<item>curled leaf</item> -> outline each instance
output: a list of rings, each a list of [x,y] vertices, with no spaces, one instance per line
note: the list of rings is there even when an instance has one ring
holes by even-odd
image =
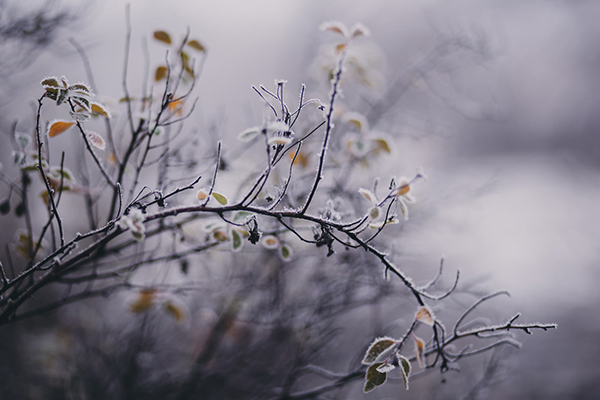
[[[68,87],[68,91],[77,93],[78,94],[89,96],[93,96],[91,90],[86,84],[82,83],[78,83],[76,84],[71,85]]]
[[[394,350],[395,346],[398,342],[394,339],[389,337],[381,337],[374,340],[367,350],[367,351],[361,363],[365,365],[370,365],[384,358],[390,354]]]
[[[397,354],[398,362],[402,373],[403,381],[404,385],[407,390],[409,389],[409,378],[411,370],[411,368],[410,361],[405,357],[399,354]]]
[[[95,114],[101,115],[110,119],[111,115],[107,108],[102,104],[95,102],[90,102],[91,108],[91,112]]]
[[[261,131],[261,127],[253,127],[245,130],[238,135],[238,139],[245,142],[249,141],[253,139],[257,136],[258,136]]]
[[[231,239],[232,250],[235,252],[239,251],[242,249],[244,242],[242,233],[235,229],[231,229]]]
[[[186,311],[183,305],[178,301],[174,299],[168,299],[163,304],[165,311],[170,315],[175,318],[177,322],[185,321],[186,316]]]
[[[417,362],[421,368],[425,368],[425,355],[424,357],[425,344],[424,340],[417,336],[413,334],[412,337],[414,341],[415,345],[415,354]]]
[[[53,122],[49,125],[48,132],[48,137],[52,137],[56,136],[65,131],[75,124],[75,122],[57,120]]]
[[[153,37],[157,40],[163,42],[167,44],[171,44],[172,43],[170,35],[166,32],[161,30],[158,30],[153,33]]]
[[[88,99],[78,96],[72,96],[71,98],[74,103],[81,108],[86,111],[91,112],[91,107],[90,102]]]

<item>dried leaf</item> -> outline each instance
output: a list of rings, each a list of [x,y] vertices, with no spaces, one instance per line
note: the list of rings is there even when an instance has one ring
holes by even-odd
[[[48,78],[44,78],[41,82],[41,85],[45,87],[46,88],[57,88],[61,87],[59,80],[57,77],[46,77]]]
[[[167,44],[171,44],[172,43],[170,35],[166,32],[161,30],[158,30],[153,33],[153,37],[157,40],[163,42]]]
[[[65,131],[75,124],[75,122],[57,120],[53,122],[52,122],[48,130],[48,137],[52,137],[56,136]]]
[[[186,43],[187,45],[200,52],[206,52],[206,50],[205,48],[199,41],[195,40],[191,40]]]
[[[377,150],[385,151],[386,153],[391,154],[391,148],[386,140],[382,138],[376,138],[372,140],[375,142],[375,146]]]
[[[425,368],[425,355],[424,357],[425,344],[424,340],[417,336],[413,334],[412,336],[415,343],[415,354],[417,362],[421,368]]]
[[[181,304],[177,304],[177,302],[169,300],[164,303],[164,305],[165,311],[176,319],[177,323],[178,322],[185,320],[186,314],[185,310],[182,306]]]
[[[415,319],[416,320],[426,324],[426,325],[433,326],[434,322],[435,322],[435,318],[433,314],[429,308],[425,306],[421,306],[423,307],[420,307],[416,314]]]
[[[361,363],[365,365],[370,365],[389,355],[394,349],[396,344],[399,343],[395,339],[388,337],[382,337],[375,339],[368,349]]]
[[[219,193],[213,191],[212,195],[218,203],[224,206],[227,205],[228,201],[226,197],[223,195]]]
[[[387,378],[387,373],[378,372],[378,368],[384,363],[375,363],[368,368],[366,372],[366,379],[365,384],[363,389],[364,393],[370,392],[377,387],[383,385]]]
[[[166,78],[168,70],[167,67],[163,66],[158,66],[155,72],[155,81],[157,82],[165,78]]]
[[[90,143],[95,147],[100,150],[105,150],[106,148],[106,143],[104,139],[98,134],[94,132],[90,131],[86,132],[86,136]]]

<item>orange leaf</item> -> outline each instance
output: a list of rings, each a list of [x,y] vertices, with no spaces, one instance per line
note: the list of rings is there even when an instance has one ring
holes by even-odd
[[[55,121],[49,126],[48,133],[49,137],[53,137],[56,136],[65,131],[75,124],[75,122],[71,122],[63,121],[57,120],[59,121]]]
[[[157,289],[143,289],[138,292],[138,296],[135,302],[130,304],[130,308],[131,312],[136,313],[142,313],[148,311],[154,304],[157,293]]]
[[[170,36],[167,32],[160,30],[153,32],[153,34],[154,38],[159,41],[169,44],[173,43],[172,42]]]

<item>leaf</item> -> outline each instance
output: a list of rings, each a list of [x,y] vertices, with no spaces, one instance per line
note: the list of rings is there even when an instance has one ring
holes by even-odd
[[[369,36],[370,34],[370,30],[360,23],[358,23],[351,27],[350,34],[352,38],[354,38],[360,36]]]
[[[82,97],[76,96],[72,96],[71,98],[74,103],[83,109],[89,112],[91,112],[91,108],[90,101],[87,99]]]
[[[41,85],[45,87],[46,88],[59,88],[60,86],[59,81],[57,77],[46,77],[48,78],[44,78],[41,82]]]
[[[66,99],[68,94],[67,90],[58,89],[58,90],[56,98],[57,105],[61,105],[65,100]]]
[[[157,290],[153,288],[149,289],[143,289],[138,292],[137,298],[134,302],[130,304],[130,311],[134,313],[143,313],[151,309],[155,302],[156,297],[157,293]]]
[[[246,223],[254,214],[254,213],[247,211],[242,211],[244,210],[236,212],[236,213],[233,218],[233,221],[237,223]]]
[[[278,238],[272,235],[266,235],[262,237],[262,245],[267,249],[274,249],[278,248],[279,244],[280,243]]]
[[[372,140],[375,142],[375,146],[377,150],[380,150],[385,152],[389,154],[391,154],[391,149],[388,142],[385,139],[381,138],[376,138]]]
[[[167,44],[171,44],[172,43],[170,35],[166,32],[161,30],[158,30],[153,33],[153,37],[157,40],[163,42]]]
[[[77,112],[69,111],[69,115],[76,121],[80,122],[84,122],[88,120],[90,116],[87,113],[83,112],[75,111]],[[83,111],[85,110],[80,110]]]
[[[181,305],[174,301],[169,300],[164,303],[164,305],[165,311],[176,319],[177,323],[178,322],[185,320],[186,314],[185,310],[184,309]]]
[[[329,31],[340,34],[346,39],[348,36],[348,31],[345,25],[340,22],[334,21],[329,21],[331,22],[326,22],[321,25],[320,29],[323,31]]]
[[[335,50],[336,48],[336,53],[340,53],[346,48],[346,44],[342,43],[337,45],[336,44]]]
[[[92,131],[87,131],[86,136],[90,143],[95,147],[100,150],[105,150],[106,148],[106,143],[104,139],[98,134]]]
[[[226,197],[223,195],[219,193],[213,191],[212,195],[218,203],[224,206],[227,205],[228,201]]]
[[[68,129],[76,123],[74,122],[70,122],[66,121],[56,120],[49,126],[48,132],[48,136],[50,137],[54,137],[62,133]]]
[[[397,357],[398,361],[402,374],[404,385],[407,391],[409,388],[409,378],[411,370],[411,366],[409,360],[405,357],[397,353]]]
[[[199,191],[198,189],[197,196],[198,200],[205,200],[208,196],[208,191],[207,193],[206,189],[200,189]]]
[[[363,197],[369,201],[374,204],[377,204],[377,199],[375,195],[370,190],[362,188],[359,188],[358,191]]]
[[[158,66],[155,72],[155,81],[157,82],[165,78],[166,78],[168,70],[167,67],[163,66]]]
[[[367,118],[363,115],[356,112],[348,112],[343,115],[344,122],[351,124],[356,127],[359,131],[364,133],[369,131],[370,127]]]
[[[421,306],[423,307],[420,307],[416,314],[415,319],[416,320],[430,326],[433,326],[435,322],[435,318],[433,314],[429,308],[425,306]]]
[[[424,354],[425,346],[425,342],[419,337],[413,334],[412,336],[415,343],[415,354],[417,362],[421,368],[425,368],[425,358]]]
[[[58,180],[62,177],[67,180],[71,182],[75,182],[75,178],[70,170],[64,167],[61,170],[61,168],[57,166],[53,166],[49,169],[50,174],[54,175]]]
[[[290,261],[293,255],[293,250],[288,244],[284,243],[283,242],[279,248],[279,255],[282,260],[282,261],[286,262]]]
[[[238,135],[238,139],[242,141],[247,142],[255,138],[261,132],[261,128],[259,127],[252,127],[254,128],[249,128],[245,130]]]
[[[91,111],[95,114],[101,115],[107,118],[111,118],[111,114],[108,110],[103,104],[95,102],[90,102],[91,107]]]
[[[231,233],[231,239],[232,249],[235,253],[241,250],[243,246],[244,242],[242,238],[244,236],[237,230],[232,228]]]
[[[273,121],[268,124],[266,128],[268,132],[289,132],[289,127],[285,122],[281,121]]]
[[[195,40],[191,40],[186,43],[187,45],[200,52],[206,52],[206,50],[205,48],[199,41]]]
[[[68,87],[68,91],[73,92],[84,95],[91,96],[92,96],[91,90],[86,84],[82,83],[78,83],[72,85]]]
[[[377,371],[381,373],[386,373],[391,371],[395,369],[395,366],[392,364],[387,363],[383,363],[382,365],[377,368]]]
[[[387,373],[383,372],[379,372],[378,369],[383,363],[375,363],[368,368],[366,372],[366,381],[363,389],[364,393],[370,392],[377,387],[383,385],[387,378]]]
[[[378,361],[388,355],[393,351],[395,346],[398,342],[394,339],[389,337],[382,337],[375,339],[368,349],[361,363],[365,365],[370,365]]]
[[[268,144],[271,145],[280,145],[284,146],[287,145],[292,142],[292,139],[287,137],[280,136],[276,136],[268,139]]]

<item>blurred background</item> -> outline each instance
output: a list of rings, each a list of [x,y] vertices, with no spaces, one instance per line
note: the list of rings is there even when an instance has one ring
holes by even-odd
[[[369,28],[382,79],[373,86],[389,87],[396,84],[406,88],[399,99],[388,99],[382,115],[372,114],[372,128],[395,138],[395,155],[367,173],[385,178],[391,174],[411,176],[420,165],[429,177],[415,189],[418,200],[395,248],[402,257],[404,267],[418,275],[424,268],[430,275],[443,255],[449,270],[460,269],[465,284],[492,291],[507,288],[512,299],[500,301],[494,315],[507,316],[521,310],[524,321],[558,322],[559,330],[523,338],[524,348],[507,356],[503,369],[486,388],[486,398],[593,399],[600,388],[600,341],[600,319],[597,312],[600,251],[600,136],[597,131],[600,124],[600,23],[600,3],[593,0],[492,0],[316,1],[182,1],[158,2],[130,0],[132,43],[128,77],[132,92],[141,89],[145,43],[156,28],[182,36],[186,28],[209,49],[197,90],[199,101],[193,120],[200,124],[218,124],[222,136],[231,138],[261,120],[261,108],[251,87],[284,78],[293,92],[304,82],[315,87],[320,82],[312,75],[324,35],[318,28],[324,21],[361,22]],[[44,76],[65,75],[73,82],[87,80],[84,64],[69,39],[74,38],[87,52],[100,98],[116,100],[122,96],[121,81],[126,30],[125,1],[88,2],[79,1],[21,2],[5,0],[0,21],[5,27],[29,9],[66,15],[27,47],[8,31],[0,30],[3,59],[0,63],[0,128],[7,133],[14,120],[32,119],[31,105],[40,93],[39,83]],[[426,380],[411,383],[412,398],[456,398]],[[152,41],[147,44],[150,66],[161,64],[165,48]],[[448,38],[460,39],[463,49],[442,54],[439,46]],[[10,167],[11,146],[1,145],[0,156],[6,174]],[[476,370],[468,372],[476,382],[483,372]],[[13,233],[4,231],[2,239],[7,241]],[[361,398],[355,390],[346,398]]]

